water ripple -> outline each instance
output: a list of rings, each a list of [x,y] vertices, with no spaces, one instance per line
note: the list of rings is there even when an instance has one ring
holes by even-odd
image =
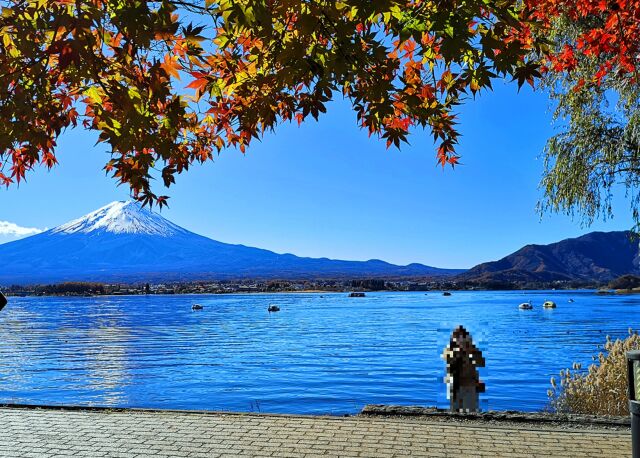
[[[417,404],[447,406],[440,356],[453,327],[464,323],[485,355],[488,367],[481,374],[487,385],[483,408],[537,410],[545,407],[549,377],[576,361],[588,364],[606,335],[625,337],[628,327],[640,328],[640,296],[599,296],[589,292],[547,292],[462,292],[446,298],[437,293],[371,293],[365,298],[349,298],[344,294],[307,294],[61,298],[14,298],[0,316],[0,402],[98,405],[139,407],[341,414],[357,412],[365,403]],[[530,298],[536,307],[531,311],[519,311],[516,305]],[[541,303],[549,298],[559,304],[556,310],[542,310]],[[281,306],[280,313],[266,313],[269,303]],[[193,312],[190,306],[196,302],[204,305],[204,311]]]

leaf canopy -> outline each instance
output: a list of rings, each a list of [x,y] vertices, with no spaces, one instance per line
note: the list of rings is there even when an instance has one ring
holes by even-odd
[[[544,49],[543,40],[532,32],[540,21],[530,17],[518,0],[402,0],[208,0],[204,1],[86,0],[13,0],[0,2],[0,174],[0,181],[7,185],[24,179],[27,172],[40,164],[50,167],[56,164],[56,141],[65,128],[80,126],[97,132],[99,141],[107,145],[112,157],[105,167],[119,182],[129,184],[133,196],[146,203],[166,204],[166,196],[155,195],[151,185],[155,169],[167,187],[194,162],[204,162],[223,149],[237,146],[243,153],[250,142],[285,121],[301,122],[325,114],[327,102],[339,95],[352,103],[359,125],[391,146],[406,142],[412,126],[427,128],[437,143],[437,161],[444,166],[458,164],[455,108],[468,96],[490,87],[493,77],[511,77],[521,85],[539,76],[537,58]]]

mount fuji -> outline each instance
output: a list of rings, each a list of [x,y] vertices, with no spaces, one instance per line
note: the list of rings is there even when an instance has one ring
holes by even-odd
[[[285,279],[438,276],[458,274],[460,270],[440,269],[420,264],[400,266],[378,260],[350,261],[300,257],[290,254],[278,254],[267,250],[219,242],[186,230],[134,202],[114,202],[85,216],[39,234],[0,245],[0,284],[28,284],[70,281],[91,281],[132,283],[146,281],[182,281],[280,278]]]

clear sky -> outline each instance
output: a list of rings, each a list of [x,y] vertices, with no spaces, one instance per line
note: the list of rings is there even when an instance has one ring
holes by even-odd
[[[486,93],[460,108],[460,129],[463,135],[459,149],[463,165],[453,170],[436,167],[434,147],[428,132],[416,131],[401,151],[391,149],[359,128],[347,102],[334,101],[319,122],[311,120],[300,127],[288,123],[249,148],[244,156],[236,150],[224,151],[214,163],[191,168],[169,191],[171,208],[162,210],[163,216],[192,231],[224,242],[237,243],[305,256],[363,260],[376,258],[402,264],[417,262],[440,267],[467,268],[481,262],[498,259],[528,243],[548,243],[594,230],[619,230],[632,228],[627,202],[618,199],[615,219],[586,228],[565,216],[547,215],[541,221],[535,210],[542,167],[541,153],[546,139],[553,132],[548,99],[544,93],[535,93],[526,87],[518,95],[516,85],[496,81],[493,92]],[[33,172],[19,188],[0,189],[0,244],[34,232],[30,229],[52,228],[116,200],[128,200],[128,190],[105,175],[102,169],[108,158],[104,145],[94,146],[96,135],[79,129],[65,132],[59,141],[58,156],[60,163],[52,172]]]

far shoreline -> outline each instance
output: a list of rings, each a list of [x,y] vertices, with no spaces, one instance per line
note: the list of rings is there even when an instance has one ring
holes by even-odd
[[[441,295],[446,292],[452,295],[459,293],[486,293],[491,292],[502,293],[507,292],[520,293],[551,292],[560,294],[571,293],[584,293],[596,295],[631,295],[640,294],[640,291],[612,290],[605,291],[593,288],[557,289],[539,288],[541,289],[484,289],[450,290],[441,289],[435,290],[350,290],[335,291],[313,290],[279,291],[250,291],[210,292],[152,293],[148,294],[140,293],[116,294],[21,294],[6,292],[4,296],[16,298],[33,297],[90,298],[104,297],[109,298],[119,297],[188,296],[238,296],[283,295],[287,294],[300,295],[304,294],[325,295],[342,295],[354,292],[361,292],[366,294],[393,293],[437,294]]]
[[[91,281],[85,280],[65,280],[49,283],[38,283],[32,279],[25,279],[25,284],[0,285],[0,289],[6,296],[111,296],[193,294],[312,294],[347,293],[354,292],[445,292],[474,291],[591,291],[600,294],[634,294],[640,292],[640,277],[627,275],[610,282],[592,280],[574,281],[564,280],[542,281],[469,281],[446,277],[359,277],[271,279],[264,278],[212,279],[150,279],[122,278],[114,280]]]

